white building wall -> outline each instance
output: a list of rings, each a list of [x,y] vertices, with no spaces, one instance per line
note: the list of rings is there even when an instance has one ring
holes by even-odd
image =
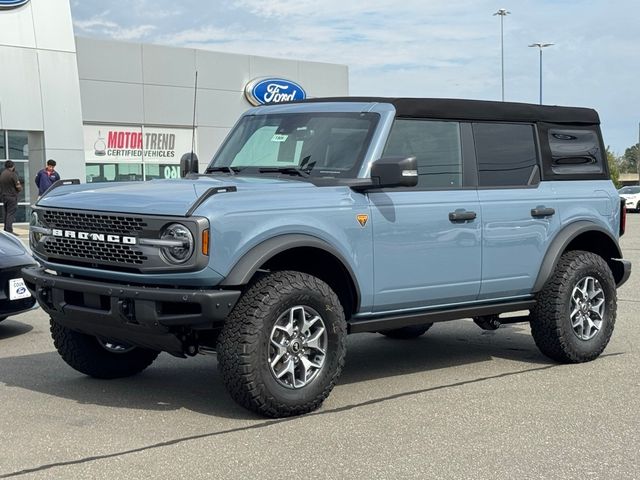
[[[299,61],[145,44],[118,42],[76,37],[83,121],[87,124],[104,124],[174,128],[188,128],[192,126],[195,75],[198,71],[198,84],[196,114],[197,138],[196,149],[203,170],[230,129],[242,113],[253,106],[244,97],[245,84],[258,77],[282,77],[300,84],[310,97],[348,95],[348,68],[343,65]]]
[[[72,176],[84,178],[84,160],[82,122],[77,64],[69,0],[32,0],[24,6],[16,9],[0,11],[0,129],[11,130],[26,130],[31,132],[29,157],[30,177],[43,166],[46,159],[53,158],[58,162],[58,170],[64,178]],[[37,195],[35,188],[30,188],[32,203]]]

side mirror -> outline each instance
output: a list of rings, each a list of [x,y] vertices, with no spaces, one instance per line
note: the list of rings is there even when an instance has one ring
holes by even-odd
[[[188,152],[183,155],[180,160],[180,173],[181,179],[192,173],[198,173],[199,169],[198,164],[198,159],[197,155],[193,152]]]
[[[417,161],[415,156],[409,157],[388,157],[382,158],[374,162],[371,169],[372,187],[375,188],[401,187],[412,187],[416,186],[418,182]]]

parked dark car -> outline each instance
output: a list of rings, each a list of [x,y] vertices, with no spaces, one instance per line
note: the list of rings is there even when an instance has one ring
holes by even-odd
[[[19,238],[7,233],[0,231],[0,321],[5,320],[8,316],[20,313],[34,307],[35,299],[25,286],[21,271],[23,267],[36,264],[32,257],[23,245]]]

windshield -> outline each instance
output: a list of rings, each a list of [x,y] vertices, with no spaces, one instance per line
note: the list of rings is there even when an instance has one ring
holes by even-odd
[[[640,193],[640,186],[628,186],[621,188],[619,191],[620,194],[635,194]]]
[[[209,166],[208,171],[216,170],[243,171],[254,173],[280,172],[285,173],[297,172],[305,175],[329,177],[355,177],[368,146],[379,118],[377,113],[319,113],[310,113],[256,115],[243,117],[217,153]]]

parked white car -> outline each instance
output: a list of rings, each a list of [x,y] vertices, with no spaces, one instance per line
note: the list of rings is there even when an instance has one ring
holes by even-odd
[[[620,197],[624,198],[627,210],[634,210],[640,212],[640,186],[626,186],[618,190]]]

